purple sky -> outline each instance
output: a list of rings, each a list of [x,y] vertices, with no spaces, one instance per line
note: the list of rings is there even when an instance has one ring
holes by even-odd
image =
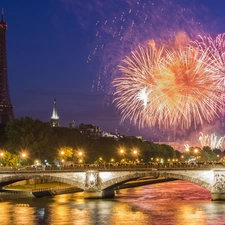
[[[57,107],[61,125],[65,127],[74,119],[76,126],[81,123],[99,125],[103,131],[113,132],[116,128],[119,133],[126,135],[141,135],[147,139],[168,139],[164,131],[150,128],[139,129],[128,122],[120,124],[120,113],[112,103],[112,92],[111,81],[120,75],[117,69],[118,65],[130,51],[136,48],[139,43],[143,43],[151,39],[166,41],[170,40],[175,33],[182,31],[193,37],[199,34],[215,35],[225,32],[225,0],[173,0],[169,1],[165,0],[152,1],[148,0],[95,0],[43,0],[35,1],[25,0],[21,1],[15,0],[2,0],[0,6],[5,12],[4,18],[8,25],[7,36],[7,49],[8,71],[11,100],[14,107],[14,113],[17,118],[28,116],[39,119],[46,122],[50,120],[52,112],[54,97],[57,101]]]

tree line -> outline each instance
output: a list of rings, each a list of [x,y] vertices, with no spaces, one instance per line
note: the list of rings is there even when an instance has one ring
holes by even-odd
[[[15,119],[7,124],[7,126],[0,127],[0,152],[5,153],[0,159],[2,165],[9,166],[14,166],[19,163],[34,164],[36,160],[43,162],[48,162],[53,163],[57,160],[70,160],[76,162],[80,159],[86,163],[96,163],[121,162],[122,158],[125,162],[137,160],[143,162],[148,162],[152,159],[161,158],[177,158],[177,152],[171,146],[156,144],[152,142],[145,141],[135,138],[124,137],[119,139],[104,137],[96,139],[92,138],[80,133],[78,129],[74,129],[62,127],[51,127],[49,123],[43,122],[37,119],[33,119],[29,117],[23,117],[19,119]],[[27,155],[24,159],[22,154]],[[137,154],[133,154],[135,150]],[[123,153],[120,152],[123,148]]]
[[[198,147],[191,147],[183,153],[173,149],[171,146],[164,144],[158,144],[140,139],[123,136],[124,137],[118,139],[105,137],[95,139],[87,136],[76,129],[61,127],[51,127],[49,123],[43,122],[37,119],[33,119],[29,117],[23,117],[19,119],[15,119],[7,124],[7,126],[0,126],[0,165],[9,166],[15,166],[19,164],[33,165],[37,160],[42,163],[47,162],[52,163],[66,161],[71,161],[77,163],[86,163],[90,164],[97,163],[121,162],[125,163],[132,162],[159,162],[173,162],[173,160],[187,162],[191,161],[195,162],[202,161],[217,161],[223,157],[224,152],[218,149],[212,150],[210,147],[206,146],[201,149]]]

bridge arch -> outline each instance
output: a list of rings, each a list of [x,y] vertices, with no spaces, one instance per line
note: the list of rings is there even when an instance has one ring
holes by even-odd
[[[80,189],[84,190],[84,184],[76,180],[75,180],[68,178],[51,175],[43,174],[14,174],[16,175],[7,176],[2,178],[1,181],[0,185],[0,189],[2,189],[6,186],[17,182],[26,180],[40,178],[40,179],[44,179],[50,181],[54,181],[63,183],[71,185]]]
[[[204,188],[210,191],[211,191],[212,187],[213,186],[209,183],[199,178],[192,177],[184,174],[181,174],[169,172],[170,173],[166,172],[161,172],[163,171],[159,172],[160,175],[168,178],[173,178],[175,179],[187,181],[191,183],[195,184]]]
[[[21,174],[18,175],[18,174],[14,175],[4,177],[1,179],[0,188],[1,189],[5,186],[21,181],[26,180],[32,179],[33,177],[33,176]]]
[[[154,176],[155,178],[158,177],[158,173],[152,171],[149,171],[145,172],[137,172],[125,174],[106,181],[102,183],[102,189],[105,190],[103,189],[115,188],[129,181],[136,180],[136,179],[148,176]]]
[[[80,182],[77,180],[75,180],[70,178],[62,177],[51,175],[42,175],[42,178],[50,181],[54,181],[63,183],[71,185],[80,189],[84,190],[84,183]]]
[[[102,183],[102,189],[105,190],[113,188],[117,188],[116,187],[129,181],[136,180],[136,179],[148,176],[152,176],[156,177],[160,176],[163,177],[170,178],[187,181],[191,183],[195,184],[204,188],[210,191],[211,191],[212,187],[212,185],[208,182],[202,179],[200,178],[202,177],[194,177],[184,173],[179,173],[168,171],[170,172],[163,171],[159,171],[155,172],[151,171],[147,171],[145,172],[138,172],[126,174],[119,177],[113,178]]]

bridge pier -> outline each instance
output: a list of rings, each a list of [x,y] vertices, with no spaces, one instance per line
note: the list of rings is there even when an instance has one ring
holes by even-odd
[[[221,201],[225,201],[225,169],[214,169],[214,183],[212,187],[211,193],[211,197],[212,201],[221,200]]]
[[[84,198],[90,198],[88,199],[95,198],[110,198],[114,197],[114,188],[109,188],[102,190],[102,182],[99,175],[99,171],[95,170],[90,170],[86,171],[85,181]]]

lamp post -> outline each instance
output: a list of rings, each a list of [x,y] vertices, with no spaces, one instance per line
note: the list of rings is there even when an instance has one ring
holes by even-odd
[[[195,158],[195,162],[197,162],[199,157],[198,155],[199,151],[199,149],[195,148],[194,151],[195,156],[196,154]]]
[[[21,154],[21,165],[22,165],[22,162],[25,162],[27,155],[26,153],[23,153]],[[25,164],[25,163],[24,164]]]
[[[133,150],[133,154],[134,156],[135,162],[138,162],[137,154],[138,154],[137,150]]]
[[[123,162],[124,160],[124,155],[125,151],[123,149],[119,149],[121,150],[119,151],[121,156],[121,158],[120,162]]]
[[[78,153],[78,163],[83,163],[83,153],[84,152],[80,151]]]
[[[0,162],[0,166],[2,166],[2,160],[4,156],[4,153],[2,151],[0,154],[1,161]]]
[[[220,155],[218,153],[217,155],[216,158],[217,156],[217,161],[219,161]]]

